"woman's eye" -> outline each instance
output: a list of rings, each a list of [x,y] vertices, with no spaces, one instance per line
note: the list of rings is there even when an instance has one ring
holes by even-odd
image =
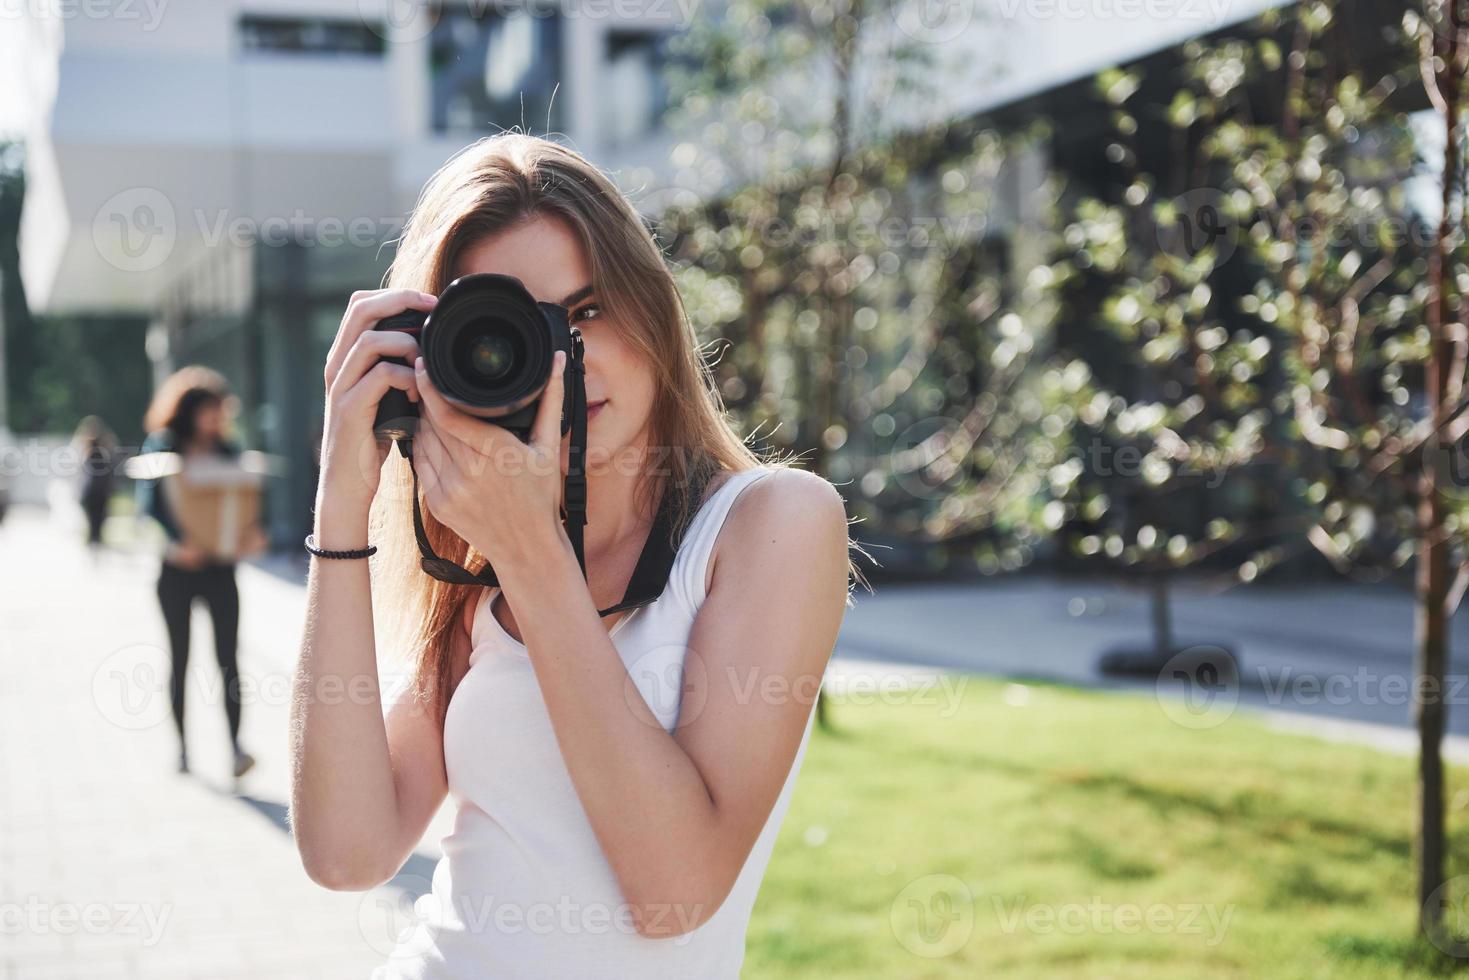
[[[572,321],[578,323],[593,319],[601,315],[600,307],[594,304],[590,304],[580,308],[572,314]]]

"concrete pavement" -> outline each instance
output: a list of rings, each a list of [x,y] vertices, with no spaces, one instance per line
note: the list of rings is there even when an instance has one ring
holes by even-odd
[[[241,672],[253,691],[244,704],[242,741],[260,759],[257,768],[233,786],[221,687],[205,613],[196,610],[186,718],[194,775],[176,774],[176,738],[168,706],[166,639],[152,590],[157,566],[141,556],[112,555],[99,567],[34,513],[19,511],[0,524],[0,834],[0,980],[55,978],[363,978],[386,957],[396,930],[409,922],[402,888],[384,888],[364,895],[331,892],[314,885],[302,871],[286,827],[289,636],[300,624],[280,598],[242,580]]]

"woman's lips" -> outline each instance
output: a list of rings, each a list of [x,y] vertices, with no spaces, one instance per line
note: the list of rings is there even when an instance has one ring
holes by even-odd
[[[595,417],[606,403],[606,399],[590,403],[589,404],[587,410],[589,420]]]

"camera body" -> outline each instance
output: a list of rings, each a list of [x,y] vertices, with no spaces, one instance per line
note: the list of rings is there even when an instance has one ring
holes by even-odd
[[[431,313],[409,310],[375,323],[374,330],[398,330],[416,336],[430,381],[455,408],[509,430],[527,441],[558,350],[565,351],[570,367],[573,350],[573,333],[565,307],[536,301],[518,279],[506,275],[483,273],[464,276],[448,284]],[[381,438],[412,438],[420,411],[402,390],[391,389],[379,403],[373,429]],[[561,414],[562,435],[569,431],[573,400],[572,377],[568,371]],[[393,363],[404,363],[403,358],[387,358]]]

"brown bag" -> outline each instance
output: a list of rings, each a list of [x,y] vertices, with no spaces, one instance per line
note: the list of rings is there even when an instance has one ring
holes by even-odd
[[[265,468],[252,458],[257,454],[245,453],[240,458],[212,457],[186,460],[177,472],[161,477],[160,486],[184,541],[198,547],[216,559],[231,560],[237,557],[243,548],[246,532],[260,521]]]

